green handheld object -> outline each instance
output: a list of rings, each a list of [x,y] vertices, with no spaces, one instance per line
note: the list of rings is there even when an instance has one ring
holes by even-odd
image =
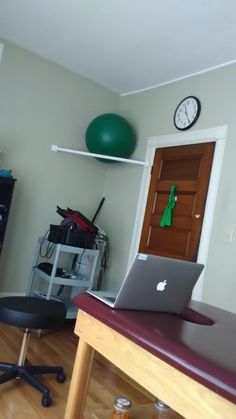
[[[172,222],[172,218],[173,210],[176,204],[175,189],[176,191],[176,184],[173,183],[171,186],[170,194],[169,196],[168,203],[167,207],[166,207],[161,219],[160,224],[161,227],[170,226],[171,226]]]

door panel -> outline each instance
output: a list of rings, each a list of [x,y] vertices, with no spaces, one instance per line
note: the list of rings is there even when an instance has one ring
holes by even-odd
[[[207,194],[214,151],[215,143],[211,143],[197,144],[185,146],[169,147],[156,150],[153,167],[146,209],[140,243],[139,251],[141,252],[188,260],[196,260],[204,214],[205,205]],[[172,182],[176,184],[176,194],[177,201],[173,211],[172,224],[170,227],[160,227],[160,221],[168,202]]]

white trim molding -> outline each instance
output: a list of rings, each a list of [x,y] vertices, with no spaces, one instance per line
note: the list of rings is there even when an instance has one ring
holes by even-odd
[[[128,264],[129,268],[138,250],[146,206],[151,175],[151,169],[156,149],[165,147],[169,147],[181,145],[188,145],[200,143],[212,142],[216,142],[208,191],[201,236],[198,253],[197,262],[202,263],[206,266],[210,237],[212,229],[213,219],[222,166],[227,133],[227,125],[195,131],[190,131],[186,133],[177,133],[172,135],[168,135],[148,138],[145,161],[149,163],[145,168],[141,183],[133,233]],[[193,291],[192,298],[201,301],[202,297],[205,273],[204,269]]]
[[[1,61],[2,55],[4,46],[1,42],[0,44],[0,63]]]
[[[184,80],[195,77],[199,75],[213,71],[236,63],[236,62],[235,58],[234,60],[228,61],[215,66],[210,67],[199,71],[184,75],[184,76],[162,82],[145,88],[139,89],[134,91],[124,92],[120,94],[121,97],[126,96],[132,95],[159,88],[160,87],[175,83],[179,81]]]
[[[14,293],[6,292],[0,292],[0,298],[7,297],[25,296],[25,293],[20,293],[12,292]]]

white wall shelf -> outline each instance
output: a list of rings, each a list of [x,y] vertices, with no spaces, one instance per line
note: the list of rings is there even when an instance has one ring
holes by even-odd
[[[132,164],[139,165],[146,167],[148,167],[150,162],[137,160],[128,159],[117,157],[87,152],[73,149],[63,148],[56,145],[52,145],[51,147],[51,151],[56,152],[63,152],[67,153],[80,155],[90,157],[100,158],[120,162]]]

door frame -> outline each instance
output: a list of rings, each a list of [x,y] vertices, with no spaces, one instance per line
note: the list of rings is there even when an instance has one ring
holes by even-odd
[[[200,130],[161,136],[149,137],[147,143],[145,160],[148,164],[144,168],[140,189],[136,214],[127,268],[129,268],[135,256],[138,251],[146,206],[151,176],[151,170],[156,149],[160,148],[212,142],[216,143],[215,148],[209,184],[201,235],[200,240],[197,261],[206,265],[210,239],[212,229],[213,219],[223,160],[227,131],[227,125]],[[192,298],[199,301],[202,301],[203,288],[205,276],[205,269],[204,269],[193,291]]]

